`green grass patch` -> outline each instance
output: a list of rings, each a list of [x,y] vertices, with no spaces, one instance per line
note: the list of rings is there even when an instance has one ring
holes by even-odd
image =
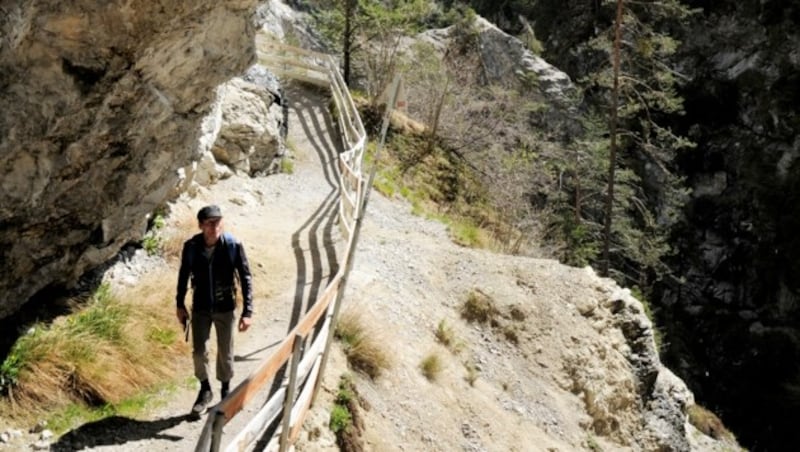
[[[130,308],[116,303],[107,284],[102,284],[90,298],[85,309],[61,322],[48,326],[41,323],[34,325],[28,333],[19,338],[0,367],[0,381],[3,385],[3,390],[7,393],[25,377],[36,378],[36,365],[46,358],[55,354],[59,356],[59,366],[69,369],[79,370],[89,363],[96,361],[98,353],[103,349],[97,345],[103,343],[123,344],[122,332],[130,314]]]
[[[354,419],[354,413],[358,408],[358,402],[354,384],[349,375],[343,375],[340,377],[338,389],[330,417],[329,428],[340,438],[344,435],[351,433],[351,429]]]
[[[293,174],[294,172],[294,163],[291,159],[287,157],[282,157],[280,163],[280,169],[281,173],[288,174]]]
[[[150,224],[149,230],[147,231],[142,239],[142,247],[147,253],[149,255],[153,256],[161,253],[164,243],[163,237],[161,237],[161,230],[165,227],[166,222],[162,214],[158,213],[153,218]]]
[[[176,386],[172,384],[166,384],[154,389],[123,400],[115,404],[107,403],[93,408],[80,403],[72,403],[48,416],[46,420],[48,428],[58,435],[65,433],[83,424],[98,421],[111,416],[137,417],[147,410],[163,404],[163,392],[175,392]]]
[[[350,413],[346,406],[336,404],[333,408],[331,412],[330,422],[329,426],[332,431],[337,434],[345,430],[352,422],[352,418]]]
[[[147,336],[148,340],[156,344],[166,347],[174,345],[178,338],[178,333],[176,329],[157,325],[151,325]]]
[[[188,346],[178,339],[179,329],[175,326],[173,301],[166,295],[174,285],[173,275],[155,272],[151,276],[143,278],[140,285],[123,294],[115,293],[105,284],[99,286],[90,296],[73,301],[75,311],[48,324],[38,323],[18,339],[0,366],[0,380],[5,397],[0,400],[1,409],[10,417],[22,422],[56,413],[54,423],[68,426],[74,424],[73,418],[92,420],[111,414],[135,412],[144,404],[139,395],[166,381],[171,381],[179,370],[176,362],[181,355],[188,361]]]
[[[449,230],[452,240],[456,243],[463,246],[477,248],[485,247],[487,243],[484,232],[477,226],[473,224],[470,220],[460,220],[450,224]]]

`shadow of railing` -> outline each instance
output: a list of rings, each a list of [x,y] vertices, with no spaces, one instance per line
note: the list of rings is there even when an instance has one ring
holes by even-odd
[[[228,445],[226,451],[245,450],[258,440],[260,450],[266,449],[277,440],[282,451],[295,441],[321,381],[333,333],[333,324],[338,314],[343,289],[350,267],[357,237],[357,221],[361,215],[364,199],[364,179],[361,173],[366,137],[361,119],[333,58],[327,55],[283,45],[260,35],[257,39],[259,61],[279,76],[328,88],[335,107],[336,124],[342,144],[341,148],[326,140],[332,136],[324,133],[314,114],[308,115],[312,123],[308,124],[298,115],[319,158],[331,192],[310,217],[291,237],[297,263],[297,279],[289,332],[269,357],[209,413],[196,447],[197,451],[220,450],[223,427],[272,381],[267,401]],[[347,245],[339,263],[333,240],[333,226],[337,220]],[[300,240],[308,229],[311,272],[311,282],[307,281],[308,265]],[[320,294],[323,279],[322,250],[327,255],[328,283]],[[328,131],[334,130],[331,118],[326,115],[325,125]],[[300,101],[297,105],[312,110],[311,104]],[[338,216],[332,215],[338,203]],[[334,155],[333,149],[343,149]],[[322,229],[322,244],[318,241]]]

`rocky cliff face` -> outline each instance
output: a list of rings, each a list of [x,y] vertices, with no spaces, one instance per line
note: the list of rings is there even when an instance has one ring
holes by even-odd
[[[4,271],[0,279],[0,318],[6,317],[38,291],[49,286],[69,286],[85,271],[114,255],[124,243],[142,236],[148,214],[166,200],[178,181],[177,170],[196,157],[200,122],[214,99],[215,87],[248,67],[254,59],[252,14],[257,0],[216,1],[99,1],[61,2],[53,0],[23,1],[1,0],[0,7],[0,125],[0,263]]]
[[[796,417],[783,414],[800,412],[796,394],[800,340],[797,272],[800,268],[799,220],[800,122],[796,107],[800,101],[800,8],[795,2],[779,1],[696,1],[684,2],[703,9],[677,36],[683,42],[678,70],[690,80],[683,91],[687,115],[674,125],[699,145],[680,162],[694,192],[685,212],[686,227],[676,234],[674,245],[680,252],[673,264],[686,284],[673,284],[663,288],[663,310],[669,344],[664,358],[690,385],[700,401],[723,415],[723,419],[753,450],[780,450],[800,440],[800,434],[790,421]],[[585,62],[572,50],[593,35],[595,23],[609,22],[595,2],[562,2],[543,0],[536,2],[536,36],[546,41],[548,59],[577,79],[585,70]]]
[[[719,410],[726,421],[752,450],[785,450],[800,439],[800,434],[792,421],[800,411],[796,390],[800,352],[800,326],[799,284],[796,276],[800,266],[800,242],[797,232],[800,222],[800,163],[800,117],[797,106],[800,101],[800,8],[796,3],[781,1],[692,2],[705,10],[684,41],[683,62],[691,81],[685,92],[687,111],[687,129],[699,146],[682,164],[693,186],[693,200],[688,204],[686,233],[676,243],[682,251],[681,267],[688,284],[667,288],[663,300],[672,314],[670,325],[674,337],[688,337],[685,342],[677,340],[666,359],[674,364],[683,363],[677,370],[695,387],[697,396]],[[684,325],[693,325],[689,336]]]

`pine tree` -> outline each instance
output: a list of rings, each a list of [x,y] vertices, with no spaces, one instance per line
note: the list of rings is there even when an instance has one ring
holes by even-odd
[[[671,67],[671,58],[680,44],[667,33],[669,29],[693,12],[676,0],[665,0],[657,2],[625,2],[621,0],[605,0],[598,11],[601,16],[614,19],[607,29],[590,41],[589,48],[598,63],[595,71],[584,80],[587,100],[607,116],[608,155],[605,204],[602,220],[604,226],[602,273],[645,287],[651,274],[659,277],[668,272],[662,260],[670,251],[667,241],[670,229],[675,223],[687,192],[682,179],[674,172],[674,160],[679,150],[692,147],[691,142],[675,133],[666,125],[670,116],[682,114],[682,100],[677,93],[677,87],[682,81],[680,74]]]
[[[432,4],[427,0],[401,0],[389,1],[367,0],[324,0],[318,3],[319,8],[314,15],[318,27],[331,47],[341,51],[343,79],[351,87],[354,80],[354,66],[358,63],[362,75],[366,80],[365,87],[370,98],[373,103],[389,83],[395,70],[400,39],[404,35],[416,30],[424,20],[432,11]]]

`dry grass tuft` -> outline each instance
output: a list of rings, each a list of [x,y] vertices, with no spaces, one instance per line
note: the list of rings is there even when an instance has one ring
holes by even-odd
[[[447,347],[451,346],[455,341],[453,329],[448,325],[444,319],[439,322],[435,335],[438,342],[439,342]]]
[[[714,413],[699,405],[691,405],[687,410],[689,421],[693,426],[708,436],[718,440],[732,442],[736,441],[735,436],[725,427],[720,419]]]
[[[424,376],[430,381],[435,381],[443,369],[443,364],[441,359],[437,353],[433,352],[425,357],[420,364],[420,368]]]
[[[341,314],[335,328],[335,337],[342,342],[345,354],[351,367],[373,379],[378,378],[383,372],[392,366],[388,355],[375,335],[367,331],[360,315],[353,310],[346,309]]]
[[[476,365],[472,361],[468,361],[463,364],[466,370],[465,380],[469,383],[470,386],[474,386],[475,382],[479,375],[479,371]]]
[[[452,352],[456,354],[460,353],[464,347],[464,343],[457,338],[452,327],[443,319],[439,323],[435,332],[435,336],[437,341],[446,347]]]
[[[177,261],[180,259],[184,242],[195,234],[199,233],[198,224],[196,218],[192,212],[186,210],[179,212],[175,212],[171,215],[170,222],[174,224],[170,229],[163,232],[162,243],[163,256],[170,261]]]
[[[489,323],[493,326],[497,326],[498,322],[499,311],[495,308],[493,299],[488,295],[479,289],[473,289],[468,295],[466,300],[461,308],[461,316],[469,322],[476,322],[484,324]]]
[[[49,325],[36,325],[32,331],[18,340],[2,367],[3,375],[13,382],[8,387],[8,406],[14,418],[29,418],[58,411],[73,403],[93,407],[117,404],[167,379],[174,378],[180,369],[180,355],[188,366],[188,347],[180,338],[170,295],[173,291],[173,272],[154,272],[133,289],[113,294],[108,285],[101,285],[82,309]]]
[[[401,133],[408,134],[421,134],[425,132],[427,128],[424,124],[411,118],[403,112],[397,110],[393,110],[391,116],[391,124],[393,128],[401,131]]]

